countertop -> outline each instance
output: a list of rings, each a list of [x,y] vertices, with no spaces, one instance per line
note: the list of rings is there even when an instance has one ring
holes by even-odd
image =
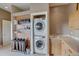
[[[66,43],[74,50],[79,53],[79,41],[72,39],[74,38],[65,37],[66,39],[63,38]]]
[[[74,37],[68,36],[59,36],[59,38],[62,38],[60,40],[64,41],[69,47],[78,53],[79,53],[79,40],[75,39]]]
[[[63,35],[65,36],[62,35],[58,35],[60,36],[56,36],[54,37],[50,36],[50,37],[60,39],[60,40],[65,42],[68,46],[78,53],[79,53],[79,39],[78,41],[79,38],[77,38],[70,36],[66,35],[68,36]]]

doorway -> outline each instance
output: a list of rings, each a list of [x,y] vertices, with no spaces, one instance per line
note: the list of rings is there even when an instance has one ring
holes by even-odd
[[[5,20],[2,21],[2,26],[3,36],[2,34],[3,38],[3,46],[6,46],[11,44],[11,21]]]

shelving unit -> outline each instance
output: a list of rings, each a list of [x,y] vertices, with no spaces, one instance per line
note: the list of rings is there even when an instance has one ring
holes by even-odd
[[[36,13],[40,12],[38,13],[47,12],[47,14],[48,14],[48,4],[39,4],[41,5],[37,4],[38,6],[39,7],[34,7],[37,5],[31,4],[30,9],[29,11],[23,11],[21,12],[22,11],[14,7],[12,7],[12,11],[13,10],[11,15],[12,23],[12,38],[13,40],[16,35],[15,34],[17,30],[16,28],[18,27],[16,25],[19,25],[17,23],[19,22],[17,21],[22,21],[22,19],[29,19],[32,21],[32,18],[31,20],[30,18],[32,13]],[[45,18],[45,16],[46,15],[42,15],[42,18]],[[35,18],[38,18],[40,16],[35,16]],[[48,15],[47,15],[46,17],[48,20]],[[40,10],[38,9],[40,6]],[[31,46],[31,50],[33,47]],[[20,12],[16,12],[19,11],[20,11]],[[32,26],[32,24],[30,25]],[[31,45],[31,43],[29,44]],[[43,9],[43,7],[44,7],[44,8]],[[17,10],[16,11],[16,9],[17,9]],[[35,11],[35,9],[36,9],[36,10]],[[33,27],[31,27],[31,28],[32,28]],[[32,31],[32,30],[31,29],[31,31]]]
[[[15,51],[23,51],[24,53],[27,53],[27,50],[29,50],[29,53],[30,53],[30,45],[29,48],[27,48],[28,47],[27,45],[28,45],[28,43],[31,39],[30,39],[31,30],[30,30],[31,29],[30,11],[22,11],[22,12],[16,12],[16,13],[12,13],[12,17],[11,18],[12,18],[12,42],[13,44],[12,44],[12,50],[15,50]],[[29,36],[29,38],[27,38],[27,35]],[[14,49],[14,46],[16,46],[16,48]],[[14,39],[17,39],[17,40],[14,40]],[[28,42],[26,41],[29,40]],[[23,40],[25,40],[23,41]],[[18,48],[16,49],[16,48]],[[24,51],[24,50],[26,50]],[[17,44],[16,44],[17,43]],[[29,43],[30,44],[30,43]],[[24,50],[23,50],[24,49]]]

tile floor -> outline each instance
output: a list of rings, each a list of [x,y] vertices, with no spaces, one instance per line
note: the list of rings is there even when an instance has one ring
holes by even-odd
[[[11,47],[9,46],[4,47],[0,48],[0,56],[27,56],[27,55],[21,52],[17,51],[18,52],[12,51],[11,52]]]
[[[25,53],[18,51],[12,51],[10,46],[8,46],[0,48],[0,56],[38,56],[36,55],[29,55],[31,54],[28,55]]]
[[[7,47],[3,47],[1,48],[0,46],[0,56],[42,56],[44,55],[32,54],[34,55],[28,54],[28,55],[25,53],[18,51],[13,51],[11,50],[11,46],[5,46]]]

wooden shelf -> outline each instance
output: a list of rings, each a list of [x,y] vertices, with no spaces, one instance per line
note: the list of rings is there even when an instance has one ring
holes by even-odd
[[[12,15],[13,19],[18,20],[26,19],[30,19],[30,11],[22,11],[24,12],[20,12],[12,13]]]
[[[20,16],[24,15],[31,14],[31,11],[24,11],[20,12],[12,13],[13,16]]]

